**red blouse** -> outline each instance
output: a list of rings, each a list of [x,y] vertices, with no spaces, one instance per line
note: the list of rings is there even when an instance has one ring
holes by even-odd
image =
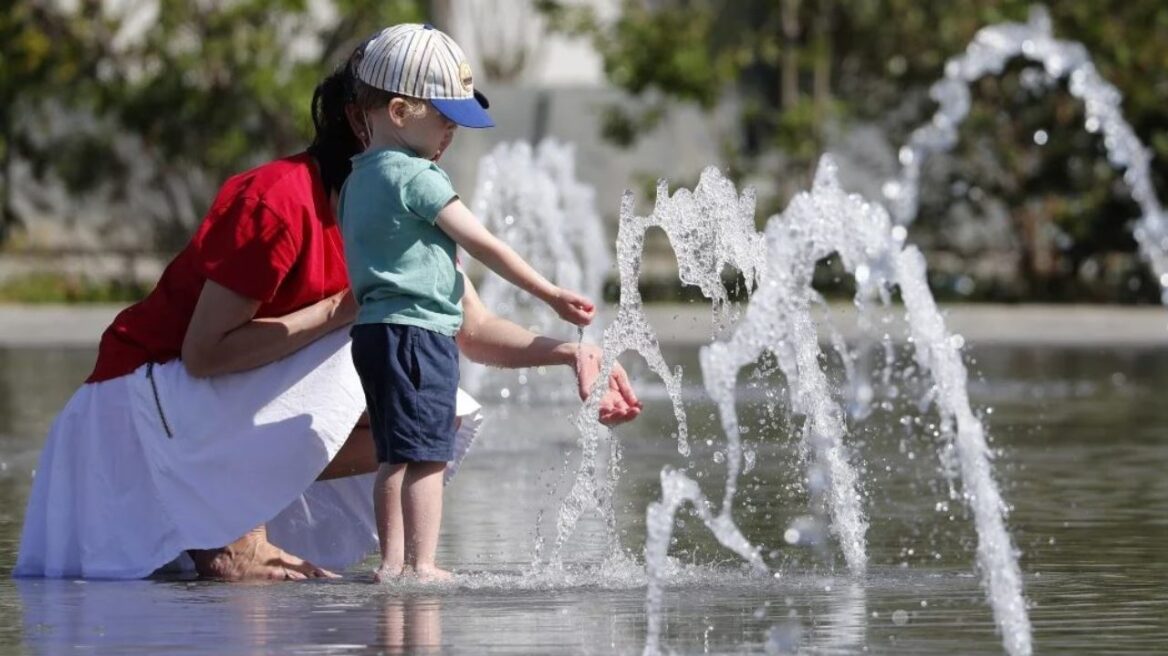
[[[211,280],[244,296],[261,302],[257,318],[282,316],[323,299],[348,287],[341,235],[328,198],[311,157],[304,153],[268,163],[228,179],[190,242],[167,267],[157,285],[145,299],[121,312],[102,335],[96,365],[86,382],[98,382],[128,374],[147,362],[161,363],[180,357],[183,340],[205,280]]]

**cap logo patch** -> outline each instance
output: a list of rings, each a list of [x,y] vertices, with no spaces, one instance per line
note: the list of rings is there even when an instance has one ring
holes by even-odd
[[[470,66],[465,60],[459,64],[459,78],[464,91],[471,91],[473,83],[472,71]]]

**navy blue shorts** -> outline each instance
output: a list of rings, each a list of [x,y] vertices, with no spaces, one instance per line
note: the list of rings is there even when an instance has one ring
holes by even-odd
[[[456,415],[455,411],[459,371],[458,349],[454,338],[416,326],[392,324],[359,324],[351,329],[353,360],[365,394],[369,419],[379,462],[394,464],[414,462],[447,462],[453,459]]]

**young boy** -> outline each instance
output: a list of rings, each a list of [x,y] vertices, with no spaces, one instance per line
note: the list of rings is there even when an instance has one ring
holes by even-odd
[[[455,335],[460,327],[463,278],[455,263],[456,244],[507,280],[549,304],[563,318],[579,326],[591,323],[595,310],[590,300],[551,284],[479,223],[453,190],[448,176],[434,163],[451,142],[457,125],[476,128],[493,127],[484,98],[473,90],[471,70],[461,49],[449,36],[429,26],[406,24],[389,27],[368,41],[356,67],[355,118],[367,136],[366,151],[353,158],[353,170],[342,190],[339,213],[351,286],[361,309],[352,331],[352,355],[363,386],[380,465],[373,493],[382,559],[374,578],[381,581],[411,572],[422,580],[446,580],[450,574],[434,565],[442,512],[443,470],[452,457],[455,428],[455,402],[459,372]]]

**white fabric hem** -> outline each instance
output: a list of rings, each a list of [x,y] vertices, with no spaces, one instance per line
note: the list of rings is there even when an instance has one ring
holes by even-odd
[[[117,379],[81,386],[54,422],[42,453],[31,492],[14,576],[25,577],[143,578],[174,561],[188,549],[221,548],[260,524],[268,523],[270,540],[278,546],[325,567],[347,567],[367,555],[377,545],[371,498],[372,474],[316,483],[315,479],[345,442],[365,408],[363,392],[351,360],[347,330],[337,330],[284,359],[254,370],[206,379],[192,378],[179,360],[152,366],[153,381],[145,367]],[[461,399],[460,410],[478,405]],[[462,422],[477,431],[478,421]]]

